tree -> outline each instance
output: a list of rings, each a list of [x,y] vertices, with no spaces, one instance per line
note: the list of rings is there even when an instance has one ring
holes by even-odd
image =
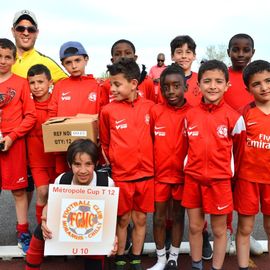
[[[227,49],[226,45],[222,44],[218,44],[220,45],[211,45],[207,46],[206,51],[206,58],[209,60],[216,59],[222,61],[226,64],[228,65],[230,63],[230,59],[227,54]]]

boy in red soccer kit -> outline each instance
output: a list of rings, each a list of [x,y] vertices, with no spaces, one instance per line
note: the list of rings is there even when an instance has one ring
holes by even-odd
[[[25,188],[28,186],[26,169],[27,165],[26,158],[25,136],[34,125],[36,121],[36,112],[34,103],[30,96],[30,92],[27,80],[16,75],[11,72],[11,66],[15,63],[16,53],[16,47],[10,40],[2,38],[0,41],[0,58],[1,62],[0,69],[0,129],[1,137],[0,141],[1,145],[0,160],[1,182],[1,188],[5,190],[11,190],[13,196],[15,201],[15,206],[17,218],[18,245],[25,253],[28,249],[30,240],[30,234],[28,230],[28,222],[27,220],[28,206],[27,196]]]
[[[136,50],[134,45],[131,41],[123,39],[120,39],[113,44],[111,50],[111,62],[114,63],[118,62],[120,59],[125,58],[130,58],[135,60],[133,61],[136,61],[138,57],[136,54]],[[154,88],[154,84],[151,78],[147,76],[147,74],[145,70],[145,66],[143,64],[137,91],[139,95],[147,99],[154,101],[156,100],[155,92]],[[101,86],[101,106],[103,106],[107,104],[112,101],[114,97],[110,90],[110,80],[106,80]]]
[[[161,74],[160,79],[160,84],[162,93],[164,100],[164,104],[157,104],[151,108],[150,115],[150,120],[151,130],[154,142],[155,185],[155,201],[154,224],[153,228],[158,262],[148,270],[174,270],[178,269],[177,262],[184,226],[184,215],[185,211],[181,204],[184,181],[184,177],[183,168],[187,144],[183,136],[184,126],[184,120],[186,113],[191,107],[186,101],[184,97],[186,90],[185,76],[182,68],[175,64],[173,64],[165,69]],[[168,262],[166,258],[165,240],[166,228],[166,219],[167,209],[170,205],[171,198],[172,200],[172,230],[170,252]]]
[[[229,75],[230,85],[227,92],[226,91],[224,95],[224,99],[228,105],[238,111],[254,100],[253,96],[247,91],[243,80],[242,75],[244,69],[250,62],[255,52],[254,46],[254,42],[251,36],[244,34],[236,34],[231,38],[229,42],[227,51],[229,56],[231,60],[232,66],[228,67]],[[227,236],[228,240],[227,245],[227,252],[231,253],[235,251],[235,248],[232,241],[233,239],[232,214],[228,215],[227,226],[228,227]],[[254,255],[259,255],[263,253],[263,250],[260,244],[251,236],[250,239],[250,252]]]
[[[124,59],[107,67],[110,74],[111,90],[114,100],[102,108],[100,118],[100,140],[102,148],[112,167],[112,176],[116,184],[120,189],[118,212],[117,234],[119,243],[119,246],[115,260],[115,266],[117,270],[127,269],[127,262],[124,256],[128,225],[131,219],[134,225],[132,235],[132,250],[130,258],[130,265],[132,270],[142,270],[140,255],[143,246],[146,230],[146,218],[148,212],[153,212],[154,208],[154,194],[153,145],[150,130],[150,119],[149,112],[154,103],[138,95],[137,88],[140,77],[140,71],[139,67],[133,59],[123,58]]]
[[[97,114],[99,111],[99,87],[98,83],[94,77],[85,73],[85,69],[89,58],[87,53],[81,43],[74,41],[70,41],[63,44],[60,49],[60,59],[62,64],[70,75],[70,77],[57,82],[54,88],[49,106],[49,117],[62,116],[74,116],[79,113],[86,114]],[[68,170],[65,158],[65,154],[58,153],[56,156],[56,173],[59,174]]]
[[[47,67],[41,64],[38,64],[31,67],[28,71],[27,76],[30,88],[34,101],[37,113],[37,120],[36,124],[27,135],[27,150],[28,160],[36,188],[37,195],[36,204],[36,213],[37,223],[40,224],[43,207],[47,203],[48,189],[49,183],[53,183],[56,177],[55,168],[55,156],[51,153],[44,153],[44,148],[42,130],[42,125],[48,118],[48,104],[51,99],[51,95],[49,91],[53,83],[50,71]]]
[[[268,252],[270,249],[270,171],[269,167],[270,161],[270,149],[269,145],[270,131],[270,63],[262,60],[258,60],[250,63],[244,70],[243,73],[244,82],[248,91],[253,95],[255,101],[249,104],[244,108],[243,115],[246,123],[247,135],[242,159],[239,167],[238,176],[235,183],[234,196],[235,209],[238,213],[238,225],[236,238],[239,269],[243,270],[247,270],[249,263],[250,243],[249,239],[254,227],[255,217],[259,210],[259,204],[261,204],[261,209],[264,219],[264,228],[267,235],[268,243]]]
[[[255,52],[253,38],[246,34],[235,34],[230,40],[228,46],[227,53],[231,60],[232,64],[229,68],[229,74],[230,86],[227,91],[224,95],[224,100],[233,108],[238,111],[238,110],[254,100],[253,96],[247,91],[242,77],[243,70],[248,64],[253,56]]]
[[[199,105],[202,95],[197,83],[197,73],[192,71],[191,70],[192,64],[196,57],[196,44],[190,36],[186,35],[176,36],[170,43],[171,51],[171,59],[177,64],[184,70],[187,87],[187,92],[185,93],[185,97],[190,105],[195,106]]]
[[[204,214],[210,214],[211,220],[211,225],[214,237],[214,245],[212,266],[212,270],[218,270],[222,268],[226,250],[226,234],[227,226],[226,224],[227,214],[233,210],[233,205],[231,185],[231,179],[233,175],[233,169],[237,170],[239,165],[240,156],[243,148],[243,144],[245,133],[245,126],[243,117],[224,102],[223,96],[229,85],[228,76],[228,70],[225,64],[217,60],[211,60],[201,65],[198,74],[198,83],[202,92],[203,98],[199,106],[193,108],[188,111],[186,117],[186,131],[188,142],[188,158],[184,169],[185,175],[185,180],[182,204],[187,210],[189,221],[189,240],[190,244],[193,269],[199,270],[203,269],[202,264],[202,233],[204,226]],[[232,156],[233,155],[235,166],[231,168]]]

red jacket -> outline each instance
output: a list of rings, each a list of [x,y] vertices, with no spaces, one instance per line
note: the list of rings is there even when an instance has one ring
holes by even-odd
[[[70,77],[57,82],[53,90],[51,101],[48,108],[49,112],[49,117],[60,116],[74,116],[79,113],[92,114],[97,114],[99,111],[99,90],[99,86],[95,78],[91,74],[86,76],[76,77]]]
[[[200,104],[202,98],[202,94],[200,89],[198,85],[198,75],[196,72],[192,72],[191,75],[186,77],[187,91],[185,94],[185,97],[190,105],[192,106],[196,106]]]
[[[173,107],[165,103],[162,104],[157,104],[152,107],[150,113],[150,120],[151,130],[154,142],[154,153],[155,175],[155,180],[162,182],[174,184],[181,183],[184,181],[183,165],[187,150],[187,139],[183,136],[184,128],[184,119],[187,112],[191,107],[187,102],[180,108]]]
[[[156,98],[154,86],[152,79],[150,77],[146,76],[144,80],[138,85],[138,93],[140,96],[153,101],[155,102]],[[101,99],[100,97],[101,107],[113,101],[113,97],[110,92],[110,80],[108,79],[101,83]]]
[[[187,163],[184,169],[185,173],[200,181],[207,183],[213,179],[219,180],[226,179],[230,179],[233,175],[233,171],[238,169],[241,155],[243,150],[245,135],[245,125],[243,117],[229,106],[222,100],[219,105],[201,103],[200,105],[189,110],[186,117],[186,132],[188,140],[188,158]],[[233,153],[235,166],[231,166],[232,154],[233,149]]]
[[[267,184],[270,184],[270,166],[269,168],[270,160],[270,115],[263,113],[257,106],[256,108],[255,101],[245,107],[244,113],[244,117],[246,125],[247,131],[247,137],[245,143],[245,147],[243,155],[239,169],[238,178],[248,181]]]
[[[243,76],[241,71],[234,71],[230,66],[228,70],[229,72],[229,80],[231,85],[225,93],[224,96],[224,101],[234,109],[238,111],[238,110],[242,108],[254,100],[253,96],[247,91],[242,77]]]
[[[55,161],[54,159],[55,155],[51,153],[46,153],[44,152],[44,148],[42,130],[42,125],[48,118],[48,104],[51,99],[51,95],[47,100],[43,102],[39,102],[34,100],[37,113],[37,121],[35,125],[30,131],[27,135],[27,142],[28,148],[27,146],[28,158],[30,167],[54,167],[55,165]]]
[[[27,80],[14,74],[8,79],[0,84],[0,110],[2,110],[0,125],[0,128],[5,137],[7,134],[13,141],[19,138],[24,136],[34,125],[36,121],[36,111],[34,103],[30,95],[30,91],[29,86]]]
[[[116,181],[125,181],[136,180],[145,177],[150,177],[154,175],[153,168],[153,146],[150,131],[150,119],[149,112],[154,103],[152,101],[139,97],[132,103],[124,101],[119,102],[114,101],[102,108],[100,118],[100,140],[102,147],[112,166],[112,178]]]

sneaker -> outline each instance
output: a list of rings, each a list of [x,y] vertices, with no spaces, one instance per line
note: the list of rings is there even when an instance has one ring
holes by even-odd
[[[27,250],[28,251],[30,243],[31,237],[31,236],[29,232],[25,232],[27,233],[21,233],[18,237],[18,247],[22,249],[22,250],[26,255]]]
[[[165,243],[165,247],[167,254],[170,250],[171,242],[171,229],[166,229],[166,234]]]
[[[176,261],[173,260],[169,260],[167,264],[166,265],[164,270],[177,270],[178,268],[176,264]]]
[[[259,242],[255,239],[253,238],[255,237],[250,236],[250,252],[252,255],[256,255],[257,256],[263,254],[263,248]]]
[[[157,262],[155,265],[150,268],[147,268],[147,270],[164,270],[166,266],[166,263]]]
[[[127,262],[123,260],[124,261],[120,260],[119,261],[115,261],[115,268],[113,269],[118,270],[123,270],[127,269]]]
[[[143,270],[143,268],[140,260],[132,260],[134,261],[130,261],[130,270]]]
[[[204,230],[203,233],[203,240],[202,255],[202,259],[207,260],[208,260],[212,259],[213,255],[213,252],[212,247],[209,241],[209,234],[207,230]]]
[[[234,236],[228,228],[227,230],[227,240],[226,253],[228,253],[230,255],[235,255],[236,253],[236,249]]]

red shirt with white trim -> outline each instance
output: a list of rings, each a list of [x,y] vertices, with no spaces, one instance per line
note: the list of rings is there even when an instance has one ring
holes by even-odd
[[[49,112],[49,117],[62,116],[74,116],[79,113],[90,114],[97,114],[99,111],[99,101],[100,95],[99,90],[99,85],[95,78],[91,75],[84,76],[76,77],[71,77],[61,80],[57,82],[53,90],[51,101],[48,108]]]
[[[247,131],[246,132],[247,134],[244,151],[243,155],[239,169],[238,178],[244,180],[259,183],[270,184],[270,166],[269,168],[270,160],[270,115],[264,113],[256,106],[254,101],[252,103],[246,106],[244,112],[244,117]]]
[[[100,116],[100,127],[99,132],[101,144],[106,156],[109,160],[112,167],[112,178],[116,181],[130,181],[140,179],[146,177],[151,177],[154,175],[153,166],[153,147],[152,138],[150,132],[150,118],[149,113],[150,109],[154,104],[153,102],[139,96],[133,103],[122,101],[113,101],[102,108]]]
[[[234,110],[222,100],[218,105],[201,103],[200,105],[189,110],[186,117],[186,133],[188,140],[188,157],[184,172],[199,181],[207,183],[212,180],[217,180],[230,179],[233,175],[233,171],[238,169],[241,155],[243,150],[245,135],[245,125],[243,117],[239,113]],[[234,166],[231,166],[232,158],[232,154],[233,152]]]
[[[173,107],[165,103],[161,104],[157,104],[152,107],[150,113],[151,130],[154,142],[154,153],[155,175],[155,180],[165,183],[176,184],[183,183],[184,179],[183,166],[187,150],[187,139],[183,136],[184,130],[184,119],[187,112],[191,107],[187,102],[181,108]]]

